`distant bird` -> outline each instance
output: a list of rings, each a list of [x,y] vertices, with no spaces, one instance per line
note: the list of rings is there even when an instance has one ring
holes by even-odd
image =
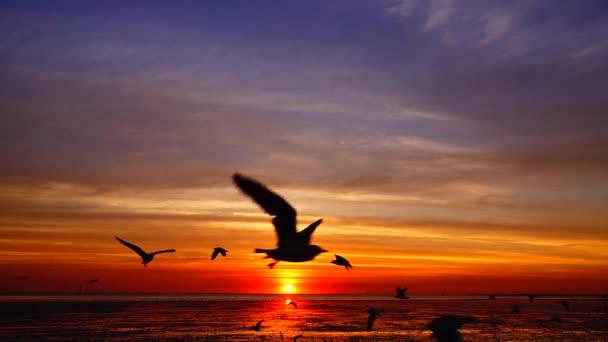
[[[512,311],[510,312],[518,314],[521,312],[520,309],[519,305],[515,305],[512,307]]]
[[[296,302],[292,301],[291,300],[288,304],[287,302],[287,306],[292,305],[297,309],[298,306]]]
[[[24,280],[28,279],[31,277],[28,275],[21,275],[14,278],[17,278],[15,279]]]
[[[426,327],[434,333],[430,336],[436,339],[440,342],[462,342],[462,336],[458,330],[466,323],[474,322],[475,318],[471,316],[443,315],[435,319]]]
[[[221,247],[215,247],[211,256],[211,260],[215,260],[218,255],[219,254],[220,254],[224,257],[226,257],[226,254],[228,251]]]
[[[491,300],[495,300],[496,299],[495,295],[490,295],[489,298]]]
[[[93,284],[95,284],[99,282],[99,278],[95,278],[97,279],[92,279],[88,281],[87,286]]]
[[[408,289],[409,288],[405,288],[397,287],[395,290],[396,293],[395,298],[402,299],[407,299],[410,297],[406,296],[406,292]]]
[[[259,321],[251,328],[255,331],[260,331],[262,323],[265,321],[263,319]]]
[[[335,260],[331,261],[331,263],[332,263],[339,266],[344,266],[347,271],[349,272],[349,268],[351,268],[353,267],[348,260],[343,257],[336,254],[335,255]]]
[[[294,336],[293,339],[294,342],[298,342],[296,341],[304,336],[301,334],[297,334],[299,335]]]
[[[560,303],[565,310],[565,311],[569,311],[570,310],[569,306],[569,302],[564,300],[560,301]]]
[[[375,319],[380,316],[383,312],[384,311],[380,310],[370,307],[367,307],[369,308],[364,311],[368,313],[368,318],[366,327],[366,331],[370,331],[372,330]]]
[[[156,254],[171,252],[175,252],[175,249],[170,249],[152,252],[153,253],[146,253],[144,250],[137,246],[133,244],[123,240],[116,236],[114,237],[121,243],[136,252],[142,259],[142,264],[147,268],[147,264],[151,262]]]
[[[322,222],[322,218],[310,224],[305,230],[297,232],[296,225],[296,211],[290,204],[281,197],[267,188],[262,184],[250,178],[244,176],[236,172],[232,178],[236,186],[244,193],[250,197],[270,215],[273,216],[272,222],[278,237],[277,249],[265,249],[255,248],[254,253],[266,253],[266,258],[271,258],[276,261],[267,265],[271,270],[279,261],[296,262],[304,262],[313,260],[318,255],[327,251],[316,245],[310,245],[311,237],[316,228]]]
[[[530,295],[528,296],[529,302],[533,302],[536,296],[534,295]]]

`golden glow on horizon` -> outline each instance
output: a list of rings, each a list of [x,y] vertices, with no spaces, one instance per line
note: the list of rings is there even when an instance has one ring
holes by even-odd
[[[294,293],[293,292],[295,289],[293,285],[289,284],[285,284],[283,287],[283,291],[288,294]]]

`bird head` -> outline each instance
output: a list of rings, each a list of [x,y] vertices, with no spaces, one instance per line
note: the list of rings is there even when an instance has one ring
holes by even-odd
[[[314,253],[316,255],[326,252],[328,252],[328,251],[324,249],[319,246],[315,245],[310,245],[311,249]]]

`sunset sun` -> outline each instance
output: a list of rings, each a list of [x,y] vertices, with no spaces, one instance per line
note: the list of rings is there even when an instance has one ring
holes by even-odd
[[[286,293],[291,293],[295,290],[294,289],[293,285],[289,284],[285,284],[283,287],[283,291]]]

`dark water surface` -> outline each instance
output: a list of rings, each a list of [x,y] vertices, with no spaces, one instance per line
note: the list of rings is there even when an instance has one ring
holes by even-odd
[[[430,341],[431,332],[424,328],[430,321],[442,314],[471,315],[477,318],[477,322],[466,325],[461,331],[465,341],[608,341],[608,312],[597,312],[606,302],[602,298],[568,299],[571,311],[567,311],[559,304],[560,298],[543,298],[530,302],[525,298],[501,298],[490,300],[480,297],[433,297],[415,296],[407,300],[399,300],[386,296],[288,295],[86,295],[29,296],[0,296],[0,339],[9,341],[28,340],[126,341],[132,340],[269,341],[293,341],[294,336],[301,334],[300,342],[311,341]],[[378,318],[371,332],[365,332],[368,306],[384,310],[384,314]],[[261,331],[255,331],[250,328],[260,319],[264,320]],[[298,308],[285,305],[288,297],[298,303]],[[511,313],[513,305],[519,305],[521,314]],[[494,313],[495,321],[490,320],[490,312]]]

